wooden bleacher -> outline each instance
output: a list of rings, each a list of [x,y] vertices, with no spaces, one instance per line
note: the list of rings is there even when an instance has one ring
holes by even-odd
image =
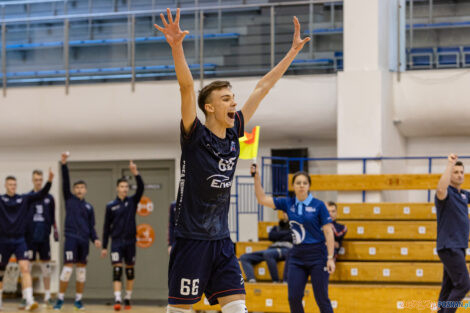
[[[431,312],[430,307],[438,298],[443,268],[440,262],[435,248],[436,232],[436,210],[433,203],[340,203],[338,207],[338,222],[345,224],[349,228],[336,264],[336,272],[330,276],[329,294],[335,313]],[[422,190],[435,188],[440,175],[312,175],[311,190],[338,190],[351,191],[374,190]],[[289,312],[286,284],[272,283],[266,263],[262,262],[255,267],[255,275],[258,283],[246,285],[248,310],[260,312]],[[236,242],[236,252],[238,257],[245,253],[267,249],[271,243],[267,240],[269,231],[278,222],[260,222],[258,226],[258,242]],[[304,300],[305,304],[305,312],[319,312],[313,297],[311,285],[307,284]],[[210,307],[204,300],[193,307],[197,310],[221,310],[217,307]],[[278,262],[279,277],[283,276],[284,262]],[[464,188],[470,188],[470,176],[466,175],[467,180]],[[467,262],[470,260],[470,248],[467,252]],[[457,312],[466,312],[465,308],[459,308]]]

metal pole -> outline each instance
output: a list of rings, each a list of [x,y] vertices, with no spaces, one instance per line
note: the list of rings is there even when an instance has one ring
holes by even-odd
[[[114,12],[118,12],[118,0],[114,0],[113,5]]]
[[[153,28],[153,25],[156,23],[154,9],[155,11],[155,0],[152,0],[152,12],[153,10],[152,17],[152,23],[151,27]]]
[[[400,1],[398,0],[397,3],[398,8],[397,9],[397,81],[400,82],[401,78],[401,33],[400,35],[401,8]]]
[[[271,49],[270,54],[271,55],[270,60],[270,65],[272,69],[274,67],[275,59],[275,10],[274,6],[271,6],[270,11],[270,37],[271,42],[270,49]]]
[[[218,32],[221,33],[222,33],[222,11],[219,7],[218,12]],[[222,0],[218,0],[218,5],[221,6],[222,4]]]
[[[198,6],[198,0],[195,0],[194,2],[194,6],[196,9],[194,12],[195,26],[194,24],[195,30],[195,35],[194,39],[195,49],[195,61],[196,63],[199,58],[199,41],[198,37],[199,33],[199,16],[197,8]]]
[[[93,31],[92,18],[90,17],[88,21],[89,35],[89,39],[93,39]],[[88,5],[89,9],[89,13],[91,14],[93,9],[93,0],[89,0]]]
[[[428,173],[431,174],[432,172],[432,160],[431,156],[428,160]],[[431,200],[431,190],[428,190],[428,202],[432,201]]]
[[[429,23],[432,23],[433,21],[433,0],[429,0]]]
[[[30,23],[28,20],[26,27],[27,28],[26,31],[26,37],[28,42],[31,43],[30,30]],[[26,6],[27,15],[28,19],[30,16],[30,6],[29,2]]]
[[[3,96],[6,97],[7,78],[6,61],[7,56],[6,55],[6,24],[4,23],[2,23],[2,71],[3,75],[2,84],[3,92]]]
[[[314,27],[314,4],[311,2],[309,5],[309,33],[310,37],[309,48],[309,54],[312,59],[314,58],[314,54],[313,50],[314,46],[314,37],[313,33]]]
[[[204,16],[203,11],[202,9],[199,13],[200,29],[200,46],[199,44],[200,49],[199,53],[200,73],[200,89],[202,89],[204,84],[204,34]]]
[[[68,14],[68,0],[64,0],[64,13],[65,15]]]
[[[131,39],[130,37],[131,45],[131,89],[133,93],[135,90],[135,74],[136,76],[135,69],[135,15],[132,15],[131,22]]]
[[[410,0],[410,15],[409,19],[410,27],[410,42],[409,44],[410,50],[413,46],[413,1],[415,0]]]
[[[334,3],[330,3],[330,23],[332,28],[334,28],[335,18],[335,7]]]
[[[365,175],[367,172],[367,159],[363,159],[363,174]],[[362,193],[362,201],[363,203],[366,202],[366,191],[363,190]]]
[[[68,96],[69,93],[70,74],[69,71],[69,27],[70,27],[68,18],[67,20],[66,18],[64,21],[64,56],[63,54],[64,59],[65,79],[65,91]]]

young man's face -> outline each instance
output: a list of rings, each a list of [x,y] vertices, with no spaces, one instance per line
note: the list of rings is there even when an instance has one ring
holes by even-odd
[[[337,210],[336,206],[332,205],[327,205],[327,208],[330,215],[333,221],[335,221],[337,218]]]
[[[206,104],[206,109],[207,113],[211,114],[212,113],[217,121],[226,128],[231,128],[234,126],[236,109],[236,103],[234,99],[234,95],[232,91],[228,88],[224,88],[218,89],[212,91],[208,98],[208,102],[211,104]]]
[[[17,186],[17,181],[13,179],[7,179],[5,183],[5,187],[7,194],[13,195],[16,194]]]
[[[116,189],[119,198],[123,198],[127,197],[129,189],[129,184],[126,182],[120,182]]]
[[[33,174],[32,181],[33,182],[34,190],[40,190],[43,184],[43,175],[37,174]]]
[[[85,198],[87,191],[86,185],[84,184],[75,184],[73,188],[73,192],[75,196],[82,200],[83,199]]]
[[[464,167],[462,166],[454,166],[452,170],[451,179],[451,183],[454,185],[459,185],[463,184],[464,180]]]

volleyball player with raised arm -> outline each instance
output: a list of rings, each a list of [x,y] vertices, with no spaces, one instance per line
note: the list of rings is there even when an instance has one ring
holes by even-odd
[[[179,26],[180,14],[178,9],[174,21],[171,12],[167,9],[168,22],[161,13],[163,27],[155,25],[164,35],[171,48],[181,95],[181,144],[182,150],[181,165],[181,177],[177,201],[175,228],[176,242],[170,254],[168,312],[173,313],[189,313],[193,304],[200,301],[203,292],[211,304],[219,303],[223,313],[246,313],[244,282],[228,229],[228,215],[230,200],[230,191],[239,153],[239,137],[244,136],[244,126],[251,118],[263,98],[282,76],[309,38],[300,39],[300,24],[294,16],[295,29],[292,46],[284,58],[268,73],[259,81],[240,112],[235,109],[237,105],[229,81],[215,81],[203,88],[196,99],[193,79],[185,58],[183,48],[183,40],[189,31],[182,31]],[[196,116],[196,102],[205,115],[206,119],[204,126]]]

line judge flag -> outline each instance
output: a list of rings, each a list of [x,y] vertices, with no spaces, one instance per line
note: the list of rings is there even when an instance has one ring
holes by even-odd
[[[243,137],[239,138],[240,146],[240,154],[239,158],[242,159],[256,159],[258,151],[259,141],[259,136],[260,128],[259,126],[255,126],[252,130],[252,132],[250,133],[245,132]]]

